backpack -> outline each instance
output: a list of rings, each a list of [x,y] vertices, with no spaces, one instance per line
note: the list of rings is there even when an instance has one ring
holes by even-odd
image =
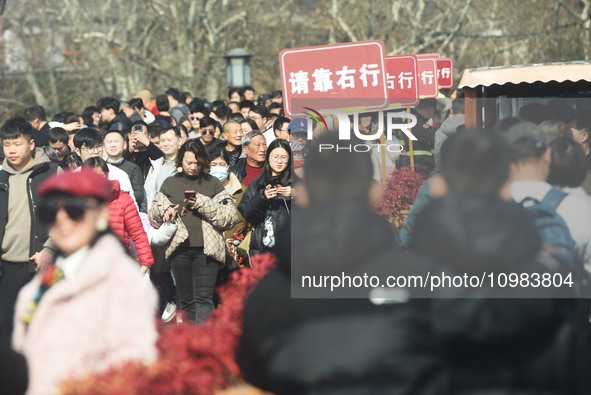
[[[525,198],[521,203],[534,225],[541,240],[543,250],[547,252],[568,268],[577,274],[577,255],[574,241],[569,229],[561,216],[557,214],[556,209],[568,194],[556,188],[551,188],[541,201],[530,197]]]

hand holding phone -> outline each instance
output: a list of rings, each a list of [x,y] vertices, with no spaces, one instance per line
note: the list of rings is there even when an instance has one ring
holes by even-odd
[[[186,206],[193,206],[196,202],[196,192],[193,190],[185,190],[184,193],[184,202]]]

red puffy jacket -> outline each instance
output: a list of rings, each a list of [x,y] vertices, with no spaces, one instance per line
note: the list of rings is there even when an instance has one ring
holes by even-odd
[[[109,224],[112,230],[128,248],[130,244],[130,236],[133,241],[139,255],[140,263],[145,266],[150,266],[154,264],[154,261],[150,245],[134,202],[128,192],[121,191],[119,182],[115,180],[112,181],[113,189],[113,196],[109,203],[110,214],[109,217]]]

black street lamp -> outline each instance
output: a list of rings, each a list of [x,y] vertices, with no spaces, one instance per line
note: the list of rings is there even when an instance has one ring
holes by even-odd
[[[235,48],[230,50],[225,57],[227,62],[227,86],[237,88],[251,85],[250,66],[250,59],[251,55],[244,48]]]

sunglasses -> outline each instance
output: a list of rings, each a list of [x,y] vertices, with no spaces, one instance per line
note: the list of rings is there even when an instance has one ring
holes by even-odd
[[[215,133],[215,131],[213,130],[202,130],[202,134],[214,135]]]
[[[87,209],[97,208],[99,204],[95,201],[90,200],[86,198],[76,197],[68,197],[66,198],[63,197],[59,198],[49,198],[42,200],[39,206],[39,217],[40,221],[47,225],[54,224],[58,212],[60,208],[63,208],[68,216],[71,220],[77,222],[83,219]]]

